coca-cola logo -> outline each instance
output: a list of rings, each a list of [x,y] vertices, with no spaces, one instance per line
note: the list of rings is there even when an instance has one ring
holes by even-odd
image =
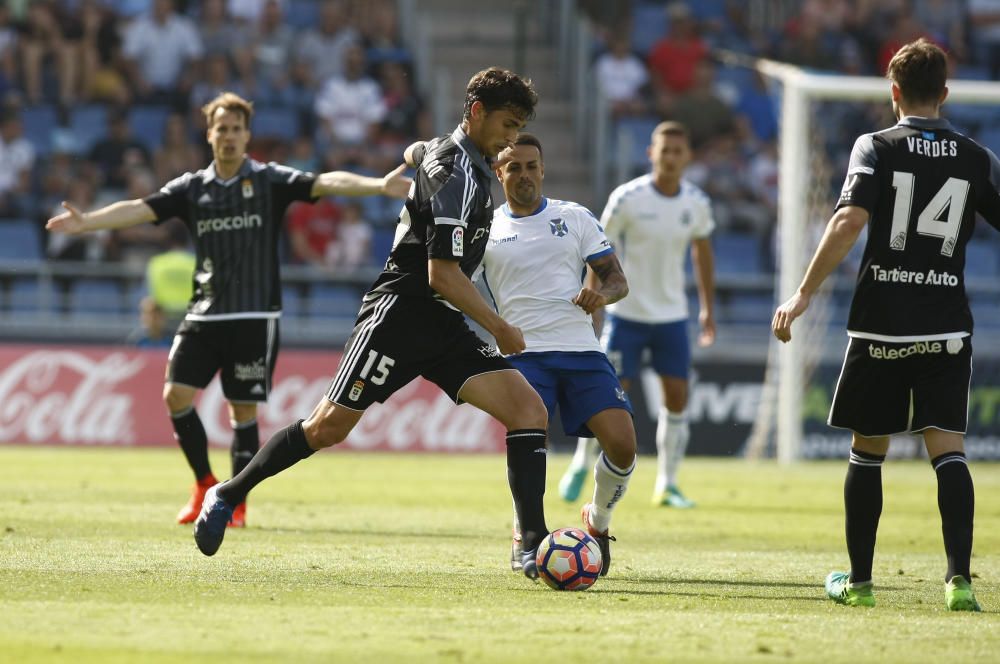
[[[386,449],[397,451],[482,452],[498,450],[497,441],[503,439],[498,424],[487,414],[469,405],[456,406],[446,394],[430,384],[413,381],[395,394],[387,402],[370,406],[341,447],[359,450]],[[272,388],[268,401],[258,406],[258,423],[264,440],[274,432],[298,419],[306,419],[325,394],[329,385],[329,377],[311,380],[294,373],[278,381]],[[219,381],[214,379],[203,394],[198,405],[210,443],[221,446],[229,446],[232,436],[225,399]],[[215,417],[205,416],[211,413],[219,414]]]
[[[122,383],[140,372],[146,364],[145,357],[123,353],[110,353],[94,360],[81,352],[44,350],[31,352],[0,368],[0,440],[7,442],[26,442],[37,443],[60,442],[90,444],[121,444],[134,438],[133,395],[120,389]]]

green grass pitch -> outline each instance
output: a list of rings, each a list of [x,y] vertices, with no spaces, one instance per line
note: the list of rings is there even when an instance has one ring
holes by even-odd
[[[983,614],[949,614],[943,604],[944,562],[933,472],[926,462],[889,461],[884,468],[885,501],[875,566],[877,608],[870,610],[837,606],[823,598],[822,581],[828,570],[846,568],[841,499],[845,462],[807,463],[785,468],[769,463],[690,459],[682,471],[683,487],[700,505],[687,513],[649,506],[654,461],[642,458],[629,493],[617,509],[613,531],[618,537],[611,574],[584,593],[558,593],[511,572],[508,565],[510,505],[502,457],[323,453],[264,483],[251,497],[247,530],[230,532],[215,558],[200,555],[188,528],[172,522],[186,495],[189,478],[178,450],[68,449],[4,447],[0,449],[0,661],[7,662],[469,662],[997,661],[1000,654],[1000,465],[973,464],[978,503],[973,571]],[[555,487],[569,457],[552,455],[546,513],[550,528],[579,524],[578,506],[561,503]],[[229,466],[221,452],[212,458],[219,472]]]

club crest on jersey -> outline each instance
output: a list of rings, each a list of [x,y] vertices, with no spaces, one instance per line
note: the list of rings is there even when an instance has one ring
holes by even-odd
[[[452,234],[452,253],[454,257],[464,257],[464,230],[460,227],[454,227]]]
[[[568,234],[568,227],[565,221],[559,218],[549,220],[550,230],[552,234],[558,237],[563,237]]]
[[[251,179],[244,179],[242,182],[242,192],[243,198],[248,199],[254,197],[254,191]]]
[[[362,380],[358,380],[354,382],[348,396],[349,400],[354,401],[358,401],[365,386],[365,382]]]

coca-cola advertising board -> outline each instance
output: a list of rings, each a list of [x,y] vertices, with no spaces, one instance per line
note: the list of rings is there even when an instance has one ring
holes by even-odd
[[[0,346],[0,444],[124,445],[129,446],[176,445],[162,396],[167,350],[147,350],[122,347],[7,345]],[[488,415],[468,405],[456,406],[439,388],[418,378],[383,404],[372,405],[341,447],[356,450],[423,452],[499,452],[505,449],[504,428]],[[261,404],[257,415],[262,438],[266,440],[274,431],[308,415],[323,396],[340,359],[340,352],[285,350],[280,355],[268,403]],[[232,436],[227,406],[217,377],[198,397],[196,404],[211,445],[229,446]]]

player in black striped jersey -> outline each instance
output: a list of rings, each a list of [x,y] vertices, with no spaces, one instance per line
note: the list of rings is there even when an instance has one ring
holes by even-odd
[[[533,115],[537,97],[529,82],[506,70],[491,68],[478,73],[468,83],[462,124],[450,134],[407,149],[407,161],[418,166],[414,184],[398,222],[395,242],[383,271],[364,298],[359,317],[329,391],[307,420],[297,422],[276,434],[239,475],[209,491],[195,527],[195,539],[202,553],[213,555],[223,540],[227,516],[259,482],[322,449],[343,441],[373,402],[381,402],[419,375],[435,383],[457,402],[469,402],[498,419],[507,427],[508,477],[524,538],[526,576],[537,577],[532,551],[547,533],[543,511],[547,414],[544,404],[522,375],[508,364],[500,354],[518,354],[526,347],[520,330],[504,321],[485,301],[469,279],[481,260],[489,237],[493,208],[490,192],[493,175],[488,160],[513,144],[518,132]],[[476,336],[466,324],[463,312],[495,336],[500,351]]]
[[[778,340],[790,341],[792,322],[806,310],[814,292],[848,252],[866,225],[869,233],[848,320],[849,345],[831,411],[830,425],[854,431],[845,488],[846,530],[851,572],[832,572],[826,582],[829,597],[844,604],[873,606],[872,565],[876,533],[882,504],[881,469],[892,433],[921,432],[938,480],[938,498],[947,557],[946,604],[952,610],[980,610],[971,588],[970,561],[973,537],[974,490],[964,453],[971,360],[972,319],[964,287],[965,251],[978,213],[991,225],[1000,230],[1000,163],[992,152],[952,129],[939,110],[947,95],[945,53],[924,38],[903,46],[893,57],[888,68],[893,106],[898,122],[894,127],[857,138],[839,203],[796,294],[777,309],[771,326]]]
[[[203,108],[214,160],[206,169],[181,176],[144,199],[122,201],[86,214],[64,202],[65,212],[47,221],[49,231],[73,234],[180,218],[188,227],[197,249],[193,296],[170,351],[164,395],[177,438],[196,479],[190,500],[177,516],[178,523],[194,522],[206,490],[217,482],[209,464],[205,430],[193,404],[198,389],[204,388],[219,371],[234,427],[233,474],[239,473],[259,447],[256,406],[267,398],[278,345],[278,318],[281,312],[279,237],[284,211],[293,200],[313,201],[324,195],[389,195],[404,199],[412,181],[403,175],[404,164],[383,178],[370,178],[346,172],[330,172],[316,175],[273,163],[263,164],[246,156],[253,105],[233,93],[223,93]],[[233,517],[233,525],[244,525],[245,504]]]

